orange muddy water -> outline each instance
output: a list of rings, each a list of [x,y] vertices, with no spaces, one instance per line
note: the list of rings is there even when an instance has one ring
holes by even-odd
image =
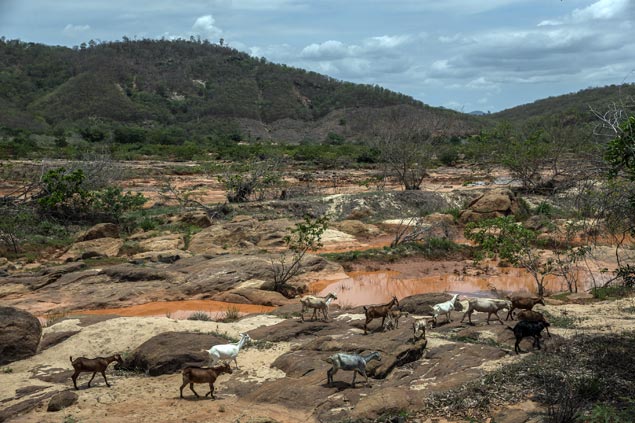
[[[129,307],[78,311],[72,314],[109,315],[114,315],[126,317],[153,316],[168,316],[175,319],[185,319],[195,312],[204,312],[214,319],[222,318],[228,310],[237,310],[240,315],[256,313],[267,313],[276,307],[257,305],[231,303],[209,300],[189,300],[186,301],[153,302]]]
[[[474,296],[491,296],[494,289],[501,293],[522,291],[532,293],[536,293],[536,287],[533,278],[523,270],[514,268],[504,270],[502,274],[473,276],[451,273],[430,275],[414,278],[401,278],[399,272],[393,271],[359,272],[349,272],[347,278],[336,281],[319,281],[312,285],[312,291],[318,291],[320,296],[324,296],[333,291],[339,297],[333,303],[345,307],[353,307],[361,305],[382,303],[388,301],[394,294],[399,300],[410,295],[444,291]],[[560,280],[555,278],[547,279],[545,287],[549,291],[560,291],[565,289]]]

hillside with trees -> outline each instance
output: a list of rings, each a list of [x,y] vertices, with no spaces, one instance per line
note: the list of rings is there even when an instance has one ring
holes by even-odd
[[[350,139],[365,135],[354,122],[365,118],[368,110],[408,106],[422,116],[433,115],[447,121],[459,132],[469,132],[478,124],[474,118],[453,111],[430,107],[410,97],[376,86],[355,84],[336,80],[316,73],[268,62],[265,58],[255,58],[231,48],[198,40],[130,40],[124,37],[122,41],[98,43],[94,42],[71,48],[0,39],[0,85],[0,127],[10,135],[17,131],[50,134],[76,132],[99,138],[110,136],[118,129],[132,130],[146,138],[156,138],[161,144],[176,144],[211,136],[223,136],[250,141],[275,140],[279,142],[324,141],[331,133]]]

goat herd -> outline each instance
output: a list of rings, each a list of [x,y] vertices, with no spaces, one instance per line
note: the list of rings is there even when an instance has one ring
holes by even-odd
[[[447,321],[451,322],[451,311],[466,309],[461,322],[467,317],[470,324],[473,311],[488,313],[487,322],[488,326],[493,313],[503,326],[503,322],[498,315],[498,311],[508,309],[507,320],[514,317],[512,313],[515,309],[523,309],[516,315],[518,322],[514,328],[508,327],[515,335],[515,353],[521,352],[519,344],[524,337],[533,337],[534,341],[533,345],[539,349],[542,329],[546,329],[549,336],[549,324],[541,313],[531,310],[537,304],[545,305],[542,297],[531,297],[513,294],[504,299],[482,298],[470,298],[465,301],[459,301],[456,293],[450,300],[433,305],[433,316],[414,319],[412,324],[413,332],[413,342],[425,338],[426,327],[431,323],[431,327],[436,327],[439,315],[445,314]],[[243,345],[251,340],[248,334],[240,334],[240,340],[235,343],[216,345],[208,350],[202,350],[208,353],[211,367],[202,367],[188,366],[182,370],[183,383],[180,388],[180,395],[183,399],[183,388],[189,384],[193,393],[199,397],[194,388],[194,383],[209,383],[210,391],[204,395],[214,397],[214,383],[220,374],[225,373],[232,374],[230,364],[233,360],[238,370],[237,356]],[[333,383],[333,376],[340,370],[353,371],[352,387],[354,387],[357,373],[364,377],[368,387],[368,377],[366,373],[366,364],[373,360],[381,361],[380,352],[372,352],[366,355],[339,353],[330,356],[325,360],[333,366],[327,371],[327,382],[330,387]],[[373,319],[382,318],[381,328],[387,330],[398,328],[398,322],[401,316],[408,317],[408,313],[400,310],[398,299],[394,296],[387,304],[363,306],[365,315],[364,334],[368,332],[368,325]],[[92,359],[81,357],[74,359],[70,358],[74,371],[72,378],[75,389],[78,389],[76,382],[78,375],[83,372],[93,372],[92,376],[88,383],[88,387],[98,372],[102,374],[107,386],[111,386],[106,379],[105,371],[109,364],[115,361],[123,365],[123,360],[119,354],[107,357],[99,357]],[[302,307],[301,320],[304,321],[304,313],[309,309],[313,309],[312,319],[316,319],[318,311],[322,312],[323,320],[328,321],[329,304],[338,297],[333,292],[324,297],[308,295],[300,299]],[[223,364],[215,365],[219,360],[225,360]]]

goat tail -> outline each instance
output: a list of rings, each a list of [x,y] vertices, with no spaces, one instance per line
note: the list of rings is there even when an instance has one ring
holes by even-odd
[[[363,306],[364,311],[367,312],[368,310],[367,306]]]
[[[69,356],[70,361],[72,364],[73,361],[72,356]]]
[[[511,329],[511,327],[506,325],[506,328],[513,332],[514,331],[512,327]]]

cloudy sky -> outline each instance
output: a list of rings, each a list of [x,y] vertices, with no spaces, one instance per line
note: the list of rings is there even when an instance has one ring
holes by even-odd
[[[635,81],[635,0],[257,0],[0,0],[0,35],[21,40],[71,46],[90,40],[116,40],[122,37],[161,38],[200,36],[215,42],[222,37],[231,46],[271,61],[309,69],[343,80],[380,85],[412,96],[430,105],[447,107],[468,112],[473,110],[496,111],[550,96],[572,92],[589,87]]]

